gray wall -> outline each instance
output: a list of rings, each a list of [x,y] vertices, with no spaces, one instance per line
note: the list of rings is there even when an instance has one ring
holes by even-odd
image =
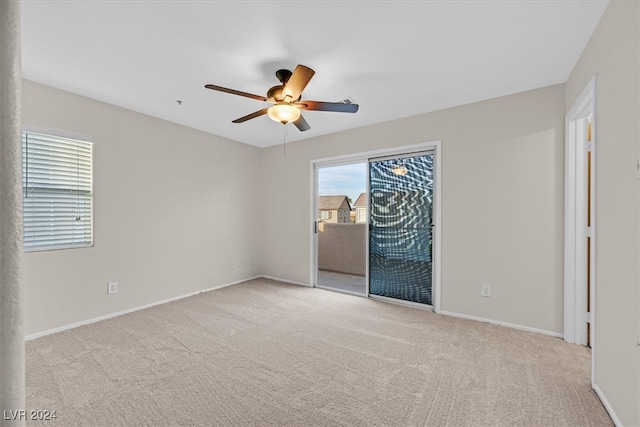
[[[596,258],[596,324],[595,337],[596,383],[624,425],[640,425],[640,377],[638,353],[638,334],[640,322],[639,274],[640,246],[639,180],[636,165],[640,150],[640,131],[639,127],[640,109],[640,46],[639,37],[640,8],[638,2],[612,1],[608,7],[566,84],[566,110],[568,111],[591,78],[597,74],[596,105]]]
[[[261,182],[265,198],[263,269],[263,274],[308,284],[310,275],[310,234],[311,160],[442,139],[442,216],[442,310],[450,312],[494,320],[559,334],[563,331],[563,240],[564,84],[546,88],[311,139],[290,144],[284,157],[280,147],[265,148],[262,153],[264,172]],[[492,298],[480,297],[481,284],[492,285]],[[285,218],[279,214],[279,206],[289,206],[295,214]]]
[[[25,276],[26,334],[32,334],[251,277],[258,273],[260,230],[255,222],[256,208],[260,206],[260,197],[255,187],[260,178],[261,161],[259,149],[27,81],[23,91],[23,125],[88,135],[94,137],[94,193],[95,244],[94,248],[27,253],[24,257]],[[119,282],[118,294],[106,295],[106,288],[109,281]]]

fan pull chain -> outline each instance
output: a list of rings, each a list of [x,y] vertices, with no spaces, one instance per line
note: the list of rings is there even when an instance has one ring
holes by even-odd
[[[287,134],[286,127],[286,123],[284,123],[283,126],[283,156],[286,156],[286,138]]]

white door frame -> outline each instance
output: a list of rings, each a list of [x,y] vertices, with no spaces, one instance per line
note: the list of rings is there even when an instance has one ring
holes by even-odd
[[[441,309],[441,262],[442,198],[442,157],[441,140],[389,148],[326,158],[310,160],[311,185],[310,204],[310,254],[310,286],[317,286],[317,236],[314,225],[317,220],[317,171],[319,167],[334,166],[362,162],[366,162],[368,167],[369,158],[405,154],[430,150],[434,150],[434,196],[433,219],[434,223],[433,234],[433,241],[434,249],[432,254],[433,272],[433,311],[439,313]],[[368,263],[367,265],[367,283],[368,287]]]
[[[366,160],[362,160],[359,156],[341,156],[337,157],[311,161],[311,201],[310,205],[311,219],[311,249],[310,247],[311,262],[310,283],[311,287],[336,291],[335,289],[318,284],[318,234],[319,220],[317,214],[318,210],[317,206],[319,187],[318,189],[319,173],[319,168],[349,165],[359,163],[366,164],[366,173],[367,177],[366,184],[366,188],[368,188],[368,164]],[[369,279],[368,256],[365,261],[365,279],[366,285],[365,294],[362,294],[345,290],[337,290],[338,292],[360,296],[368,296]],[[367,238],[366,241],[365,254],[368,254],[369,249],[368,247],[369,243]],[[366,226],[368,227],[368,217]]]
[[[565,197],[564,302],[564,338],[566,342],[587,345],[587,291],[586,287],[587,273],[587,232],[591,238],[591,249],[589,258],[590,294],[590,320],[591,324],[589,341],[591,345],[595,346],[596,296],[595,292],[596,282],[595,268],[596,250],[596,196],[595,185],[597,140],[596,139],[596,77],[593,77],[565,117]],[[587,231],[587,209],[588,186],[587,153],[591,149],[591,212],[591,228]],[[591,144],[587,144],[587,137],[585,123],[591,120]]]

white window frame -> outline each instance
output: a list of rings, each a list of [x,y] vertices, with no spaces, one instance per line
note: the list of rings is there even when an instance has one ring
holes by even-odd
[[[26,128],[22,130],[23,160],[22,164],[23,182],[23,226],[24,251],[29,252],[93,247],[94,243],[93,186],[93,141],[89,137],[56,131]]]

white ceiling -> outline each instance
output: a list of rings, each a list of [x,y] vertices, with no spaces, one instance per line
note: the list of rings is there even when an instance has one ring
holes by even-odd
[[[264,116],[237,125],[230,122],[270,104],[203,88],[209,83],[261,95],[278,82],[274,74],[278,68],[292,69],[301,62],[317,72],[303,93],[303,99],[335,102],[349,97],[361,106],[356,114],[309,111],[304,114],[312,129],[303,133],[288,124],[286,141],[293,141],[565,82],[607,5],[607,0],[395,1],[193,1],[185,0],[123,1],[92,1],[22,0],[22,54],[24,78],[259,147],[282,143],[283,126]]]

